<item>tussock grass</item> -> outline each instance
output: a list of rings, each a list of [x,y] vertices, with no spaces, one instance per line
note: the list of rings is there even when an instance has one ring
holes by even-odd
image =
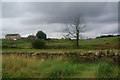
[[[102,61],[97,63],[82,63],[84,62],[75,63],[74,60],[72,61],[53,60],[41,60],[34,58],[27,58],[24,56],[8,55],[3,55],[3,66],[2,64],[3,72],[3,78],[118,78],[120,77],[120,73],[119,71],[120,69],[118,65],[109,63],[107,62]]]

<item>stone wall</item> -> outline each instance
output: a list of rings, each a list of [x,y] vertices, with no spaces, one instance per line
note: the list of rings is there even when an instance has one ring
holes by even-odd
[[[58,59],[62,60],[60,59],[68,61],[66,60],[75,60],[77,62],[97,62],[103,60],[103,61],[107,61],[120,64],[120,55],[119,51],[115,50],[107,50],[105,51],[101,51],[93,52],[91,51],[83,53],[79,52],[81,53],[77,52],[70,52],[66,53],[68,52],[62,53],[45,53],[31,52],[6,52],[1,54],[5,55],[9,55],[12,54],[20,56],[26,56],[26,58],[35,57],[39,59],[42,59],[40,58],[45,59]]]

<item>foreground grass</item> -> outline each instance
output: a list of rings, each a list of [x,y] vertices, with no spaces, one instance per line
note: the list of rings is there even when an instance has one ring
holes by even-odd
[[[3,55],[3,63],[2,68],[3,66],[3,78],[120,78],[120,73],[119,71],[120,69],[118,65],[109,63],[107,62],[102,61],[97,63],[83,63],[81,62],[77,63],[71,60],[72,61],[55,60],[47,60],[37,59],[33,57],[34,58],[25,58],[25,56],[6,55]]]

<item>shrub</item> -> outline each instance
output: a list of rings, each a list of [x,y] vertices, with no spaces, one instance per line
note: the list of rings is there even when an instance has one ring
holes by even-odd
[[[32,47],[36,49],[42,49],[46,48],[45,42],[42,40],[36,40],[32,42]]]

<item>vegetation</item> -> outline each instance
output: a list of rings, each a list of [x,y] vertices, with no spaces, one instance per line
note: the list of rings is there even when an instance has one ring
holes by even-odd
[[[42,44],[45,42],[46,47],[45,48],[47,49],[36,49],[32,48],[32,44],[31,43],[35,41],[33,40],[18,40],[14,41],[8,40],[3,40],[2,43],[3,50],[1,51],[3,52],[2,59],[2,73],[3,71],[2,77],[5,78],[120,78],[120,65],[117,64],[110,59],[105,57],[103,59],[99,59],[97,62],[91,61],[92,62],[88,61],[83,62],[81,59],[80,61],[76,55],[72,56],[64,58],[65,57],[58,59],[57,57],[52,59],[50,57],[46,58],[43,54],[43,58],[39,55],[29,56],[29,57],[25,54],[24,55],[12,54],[3,54],[8,52],[10,53],[38,53],[36,52],[43,53],[53,54],[56,53],[62,53],[62,56],[65,53],[85,53],[90,51],[94,52],[101,51],[106,51],[106,49],[116,49],[116,51],[117,51],[119,43],[118,42],[118,37],[109,37],[105,38],[101,38],[88,40],[79,40],[80,45],[80,49],[74,49],[74,44],[73,46],[74,40],[69,41],[66,39],[58,39],[40,40],[34,40],[37,41],[41,41],[36,43],[37,46]],[[44,47],[43,45],[42,48]]]
[[[66,29],[65,30],[67,34],[66,33],[65,38],[71,39],[72,38],[76,39],[75,40],[75,45],[74,43],[76,49],[77,48],[78,50],[79,46],[79,40],[82,35],[80,34],[82,33],[84,28],[85,28],[85,24],[83,23],[82,16],[80,15],[76,16],[74,16],[72,20],[71,18],[72,22],[70,23],[72,24],[66,25]]]
[[[31,48],[33,46],[31,44],[32,40],[15,40],[17,41],[11,40],[2,40],[2,47],[3,49],[10,48]]]
[[[120,68],[119,66],[114,64],[102,61],[97,63],[83,63],[81,62],[77,63],[73,61],[56,60],[45,60],[37,58],[27,58],[24,56],[8,55],[3,55],[3,66],[2,64],[3,70],[3,78],[120,78],[120,71],[119,73]]]
[[[118,47],[120,44],[119,45],[118,40],[120,40],[120,39],[117,38],[119,37],[111,37],[109,38],[102,38],[87,40],[79,40],[80,48],[78,49],[92,50],[90,49],[94,50],[107,49],[119,49],[119,47]],[[74,49],[74,43],[75,41],[73,40],[69,41],[71,40],[63,39],[53,39],[49,40],[44,40],[46,43],[46,48],[49,49]],[[14,41],[8,40],[2,40],[2,45],[3,49],[6,48],[20,48],[18,49],[24,48],[22,49],[28,48],[28,49],[32,48],[31,42],[33,42],[33,40],[18,40]]]
[[[38,31],[36,35],[38,39],[46,39],[46,34],[44,32],[40,31]]]
[[[42,40],[34,40],[32,43],[32,47],[36,49],[44,49],[46,46],[44,41]]]
[[[102,35],[95,38],[102,38],[113,37],[120,36],[120,35]]]

